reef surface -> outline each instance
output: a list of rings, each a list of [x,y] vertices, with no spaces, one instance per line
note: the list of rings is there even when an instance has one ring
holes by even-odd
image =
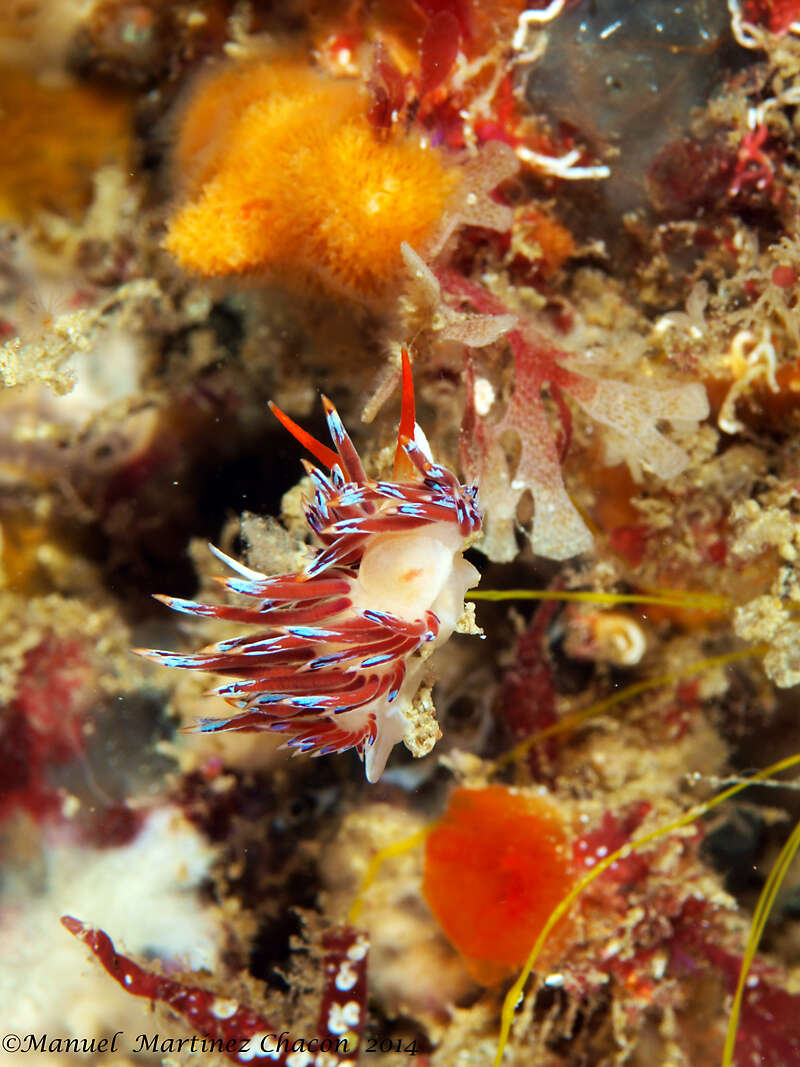
[[[555,0],[525,5],[504,0],[294,0],[276,5],[225,0],[13,0],[0,10],[0,862],[0,1063],[384,1065],[572,1067],[800,1064],[800,875],[796,802],[800,745],[800,6],[795,0]],[[388,763],[365,780],[380,715],[391,721]]]

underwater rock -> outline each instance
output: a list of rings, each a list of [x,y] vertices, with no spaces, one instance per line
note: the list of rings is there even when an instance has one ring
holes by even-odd
[[[602,197],[613,218],[647,204],[644,177],[659,149],[685,131],[690,110],[703,104],[722,82],[723,67],[730,38],[726,5],[715,0],[638,0],[633,5],[626,0],[582,0],[547,26],[548,44],[544,56],[534,64],[527,79],[526,98],[531,108],[558,123],[569,123],[610,166],[611,177],[593,187],[592,194]]]

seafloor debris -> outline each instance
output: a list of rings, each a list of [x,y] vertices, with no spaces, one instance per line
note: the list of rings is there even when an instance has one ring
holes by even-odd
[[[213,0],[11,0],[0,12],[5,138],[0,194],[0,1004],[21,1032],[90,1040],[157,1029],[171,1062],[190,1067],[191,1043],[274,1031],[309,1039],[352,1030],[363,1062],[387,1063],[406,1053],[433,1067],[492,1063],[502,1034],[505,1067],[647,1064],[786,1067],[798,1061],[800,834],[796,822],[800,604],[800,5],[794,0],[596,0],[293,0],[280,4]],[[222,668],[231,674],[213,694],[205,671],[174,671],[130,654],[133,647],[176,649],[161,661]],[[297,481],[297,446],[267,408],[272,399],[323,466]],[[349,1053],[281,1049],[287,1067],[354,1062]],[[386,709],[403,707],[378,746],[366,747],[382,686]],[[58,925],[63,914],[104,965],[130,977],[131,996]],[[418,417],[431,448],[414,431],[402,351],[413,357]],[[220,586],[209,541],[244,572]],[[73,1057],[36,1048],[35,1061],[71,1067]],[[341,452],[328,449],[320,390]],[[390,477],[400,408],[400,471]],[[425,652],[438,641],[435,688]],[[280,725],[254,736],[229,725]],[[367,965],[353,929],[370,937]],[[152,602],[165,589],[178,614]]]

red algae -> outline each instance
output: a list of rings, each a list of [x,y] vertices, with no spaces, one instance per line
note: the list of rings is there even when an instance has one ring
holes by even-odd
[[[219,1052],[234,1062],[264,1062],[288,1066],[301,1060],[304,1054],[316,1053],[332,1066],[352,1064],[362,1035],[365,1020],[368,943],[363,934],[346,927],[330,929],[322,940],[324,952],[323,968],[325,975],[316,1036],[307,1039],[292,1036],[270,1021],[253,1008],[224,998],[204,986],[186,984],[139,965],[132,959],[118,952],[108,934],[71,916],[62,916],[62,925],[89,948],[104,968],[128,993],[165,1005],[186,1021],[202,1038],[199,1049],[194,1038],[189,1044],[192,1052]],[[180,1039],[166,1038],[157,1049],[162,1052],[182,1051]]]
[[[518,743],[533,735],[554,725],[556,721],[556,694],[552,670],[547,653],[547,635],[558,608],[558,603],[554,600],[540,605],[527,628],[519,637],[513,662],[505,674],[501,703],[503,719],[513,742]],[[557,751],[556,738],[547,738],[541,744],[530,748],[526,757],[533,780],[550,782]]]
[[[0,720],[0,817],[19,806],[40,817],[58,811],[60,803],[59,792],[48,784],[47,777],[50,768],[64,764],[76,758],[84,747],[83,729],[85,716],[91,705],[91,683],[95,676],[85,649],[77,639],[60,639],[50,634],[26,654],[15,697]]]
[[[568,850],[569,837],[565,819],[555,804],[543,795],[519,792],[500,786],[479,789],[458,788],[452,796],[447,811],[426,840],[423,894],[449,940],[459,950],[474,978],[489,985],[522,964],[554,907],[564,896],[574,881]],[[558,928],[548,943],[550,950],[559,943]]]
[[[800,3],[796,0],[744,0],[742,7],[742,13],[746,22],[767,28],[770,32],[779,35],[787,33],[792,24],[800,21]]]

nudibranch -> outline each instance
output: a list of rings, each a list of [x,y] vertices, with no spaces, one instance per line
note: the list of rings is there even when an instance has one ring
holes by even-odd
[[[286,744],[316,756],[356,748],[364,762],[368,781],[375,782],[383,772],[390,751],[409,731],[414,700],[422,683],[428,655],[452,634],[464,612],[464,594],[479,581],[479,573],[461,554],[482,525],[474,487],[462,486],[451,471],[434,463],[424,433],[415,421],[413,381],[408,356],[403,352],[402,409],[392,481],[369,478],[334,406],[323,396],[323,404],[335,451],[315,439],[272,404],[273,414],[329,472],[302,461],[315,489],[313,499],[304,501],[305,518],[320,544],[302,573],[268,577],[214,550],[240,577],[219,580],[229,591],[255,599],[253,606],[210,605],[166,596],[157,597],[176,611],[258,626],[252,634],[219,642],[193,654],[148,650],[142,653],[164,665],[208,671],[232,679],[213,691],[238,710],[232,718],[199,721],[199,731],[279,731],[288,735]]]

